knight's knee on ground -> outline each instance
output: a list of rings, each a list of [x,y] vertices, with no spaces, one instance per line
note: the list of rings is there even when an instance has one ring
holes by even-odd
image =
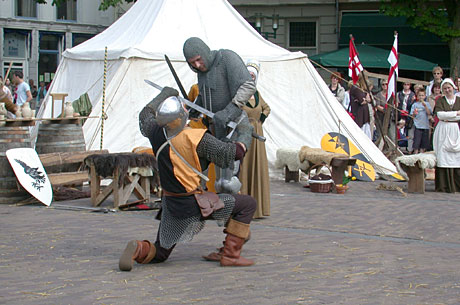
[[[136,240],[131,240],[127,245],[120,258],[119,263],[119,269],[122,271],[130,271],[132,268],[135,261],[141,264],[146,264],[150,262],[155,256],[156,252],[156,248],[152,243],[147,240],[142,241]]]

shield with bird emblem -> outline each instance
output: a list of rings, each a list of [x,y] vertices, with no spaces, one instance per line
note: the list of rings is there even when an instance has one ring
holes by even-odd
[[[23,188],[38,200],[47,206],[51,205],[53,194],[51,184],[37,153],[33,148],[16,148],[7,150],[6,153],[7,158],[19,182]]]

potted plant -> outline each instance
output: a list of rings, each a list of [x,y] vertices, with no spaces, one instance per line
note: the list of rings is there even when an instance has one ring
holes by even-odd
[[[342,184],[336,184],[335,187],[338,195],[339,194],[344,194],[348,188],[348,183],[353,180],[356,180],[356,177],[351,177],[344,175],[343,177]]]

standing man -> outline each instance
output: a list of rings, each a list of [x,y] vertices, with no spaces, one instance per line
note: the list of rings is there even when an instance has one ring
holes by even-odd
[[[215,113],[213,121],[213,125],[210,129],[217,138],[223,140],[226,135],[226,125],[229,121],[233,121],[240,116],[242,112],[242,108],[256,91],[256,86],[245,65],[240,56],[231,50],[223,49],[211,51],[209,47],[199,38],[195,37],[191,37],[185,41],[183,48],[183,54],[191,69],[198,74],[198,79],[199,93],[196,103],[201,106]]]
[[[29,85],[23,80],[23,73],[20,71],[14,71],[13,74],[13,82],[16,86],[16,91],[17,97],[16,104],[20,107],[27,102],[29,102],[32,100],[32,96]]]
[[[255,200],[247,195],[217,194],[204,192],[201,187],[202,171],[212,162],[223,168],[229,167],[235,160],[242,160],[251,143],[252,129],[246,130],[244,125],[238,125],[236,130],[237,138],[235,142],[223,142],[215,138],[205,129],[184,128],[189,114],[177,97],[179,92],[166,86],[151,102],[144,107],[139,116],[140,132],[149,139],[158,162],[160,181],[163,191],[161,218],[156,240],[154,244],[146,240],[142,241],[136,240],[130,241],[119,260],[119,268],[123,271],[131,271],[134,261],[142,264],[163,262],[168,258],[177,243],[188,241],[203,228],[206,219],[217,220],[218,225],[225,225],[226,239],[221,250],[208,256],[208,260],[219,261],[221,266],[251,266],[254,262],[240,256],[243,244],[248,239],[250,224],[256,208]],[[201,200],[211,198],[212,204],[204,205]]]

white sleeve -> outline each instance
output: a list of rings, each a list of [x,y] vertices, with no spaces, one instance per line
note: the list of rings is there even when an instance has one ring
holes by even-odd
[[[458,121],[460,120],[460,116],[457,115],[457,111],[438,111],[436,114],[439,119],[442,120],[454,121]]]

